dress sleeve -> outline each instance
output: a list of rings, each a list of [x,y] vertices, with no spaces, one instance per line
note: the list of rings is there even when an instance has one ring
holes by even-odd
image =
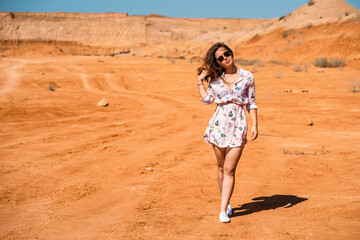
[[[247,89],[248,103],[246,106],[247,111],[249,111],[251,109],[257,109],[256,101],[255,96],[255,85],[254,78],[252,74],[250,74],[249,79],[249,84]]]
[[[200,96],[200,99],[206,104],[210,104],[214,102],[215,98],[215,92],[212,86],[211,85],[210,83],[207,90],[207,95],[203,100]]]

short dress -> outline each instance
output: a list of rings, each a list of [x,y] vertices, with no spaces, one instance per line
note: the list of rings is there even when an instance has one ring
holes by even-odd
[[[216,103],[217,107],[205,131],[204,138],[210,145],[214,144],[217,146],[222,148],[227,147],[237,147],[247,143],[247,122],[244,107],[246,105],[246,110],[257,109],[255,97],[255,84],[253,75],[249,72],[239,67],[240,73],[240,77],[230,89],[223,83],[224,74],[218,78],[210,81],[207,91],[207,96],[201,100],[206,104]]]

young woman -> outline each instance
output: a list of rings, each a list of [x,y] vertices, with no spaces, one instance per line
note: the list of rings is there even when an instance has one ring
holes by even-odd
[[[221,195],[221,202],[219,218],[221,222],[230,222],[230,217],[232,214],[232,209],[229,202],[233,191],[235,180],[235,172],[237,164],[241,156],[244,146],[247,142],[247,122],[245,114],[244,105],[249,113],[252,121],[251,132],[251,140],[255,140],[258,135],[257,106],[255,100],[255,85],[253,75],[249,72],[235,65],[233,53],[231,49],[223,43],[216,43],[208,50],[201,66],[197,69],[198,75],[198,89],[201,100],[206,104],[216,103],[217,107],[207,127],[203,138],[212,146],[215,153],[218,165],[217,177]],[[207,91],[203,84],[204,80],[209,81]]]

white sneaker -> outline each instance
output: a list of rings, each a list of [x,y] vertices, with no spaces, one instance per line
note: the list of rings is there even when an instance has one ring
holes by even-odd
[[[230,202],[227,206],[226,213],[229,217],[230,216],[233,214],[232,208],[230,204]]]
[[[231,221],[227,214],[225,212],[221,212],[219,215],[220,222],[225,223],[229,223]]]

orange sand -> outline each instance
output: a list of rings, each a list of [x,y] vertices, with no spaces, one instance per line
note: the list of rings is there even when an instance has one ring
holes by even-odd
[[[257,67],[255,73],[259,120],[260,137],[247,145],[238,167],[235,191],[231,202],[236,211],[231,224],[224,225],[218,222],[219,195],[216,180],[216,162],[212,149],[201,137],[216,105],[206,106],[199,100],[194,72],[199,62],[190,63],[187,59],[84,57],[67,56],[34,58],[1,58],[1,125],[1,239],[309,239],[356,239],[360,237],[360,162],[358,144],[360,140],[359,111],[360,94],[351,91],[351,85],[357,82],[359,71],[349,68],[325,69],[325,73],[318,73],[316,67],[308,67],[307,71],[293,72],[293,67],[266,63],[264,67]],[[105,108],[95,105],[105,96],[111,105]],[[47,90],[51,83],[55,91]],[[243,67],[251,71],[253,66]],[[266,199],[254,201],[254,197]],[[314,126],[307,126],[312,121]]]

